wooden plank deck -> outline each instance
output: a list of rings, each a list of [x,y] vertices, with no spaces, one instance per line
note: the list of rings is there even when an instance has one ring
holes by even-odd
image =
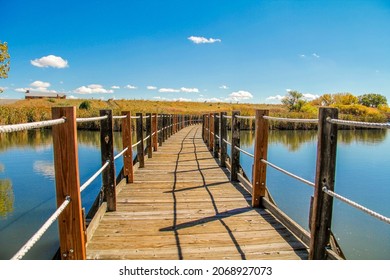
[[[117,211],[105,213],[93,235],[87,244],[87,259],[94,259],[205,259],[221,260],[226,259],[308,259],[307,247],[300,241],[266,210],[250,208],[250,196],[240,183],[231,183],[225,170],[220,168],[201,139],[201,126],[188,126],[172,136],[153,154],[153,158],[147,160],[144,168],[135,171],[135,183],[124,186],[117,196]]]

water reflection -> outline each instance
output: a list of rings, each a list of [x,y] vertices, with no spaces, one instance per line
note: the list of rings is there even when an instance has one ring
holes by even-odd
[[[54,165],[53,161],[36,160],[33,164],[33,169],[35,173],[43,175],[43,176],[52,180],[54,180],[55,176]]]
[[[0,219],[3,218],[7,217],[11,212],[12,214],[14,207],[14,195],[11,180],[7,179],[0,179]]]
[[[317,141],[317,130],[270,130],[268,142],[270,144],[282,144],[291,152],[297,151],[306,143]],[[370,144],[378,144],[382,142],[386,139],[387,133],[386,129],[373,130],[338,130],[338,143],[348,145],[353,143]],[[240,145],[243,147],[251,147],[254,143],[254,131],[241,131],[240,140]]]
[[[36,147],[38,143],[41,148],[47,146],[52,145],[52,137],[51,130],[43,129],[38,130],[32,130],[24,131],[9,133],[0,133],[0,151],[4,151],[11,148],[18,147],[24,148],[29,147]]]

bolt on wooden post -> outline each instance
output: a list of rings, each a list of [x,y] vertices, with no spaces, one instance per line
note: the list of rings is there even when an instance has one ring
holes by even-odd
[[[124,163],[124,176],[126,177],[127,183],[133,183],[134,179],[133,162],[132,139],[131,113],[132,112],[126,111],[125,111],[121,113],[127,117],[123,119],[122,120],[122,136],[123,148],[127,147],[128,148],[123,157]]]
[[[329,244],[332,218],[333,198],[322,191],[322,188],[325,187],[330,190],[334,191],[335,174],[336,164],[337,136],[337,125],[328,122],[326,118],[337,119],[338,117],[338,111],[334,108],[320,108],[319,113],[318,134],[317,155],[316,172],[315,185],[311,225],[311,234],[309,255],[309,259],[323,260],[327,258],[326,251],[326,247]]]
[[[65,259],[82,260],[86,259],[85,235],[84,231],[81,198],[80,192],[79,169],[78,155],[77,136],[76,113],[75,107],[56,107],[52,109],[52,118],[55,119],[65,117],[67,121],[63,124],[52,126],[53,144],[54,162],[56,186],[56,194],[57,206],[62,205],[68,195],[70,196],[71,202],[60,215],[58,219],[60,250],[61,258]]]
[[[266,190],[266,164],[261,161],[262,159],[267,160],[268,142],[268,131],[269,129],[268,120],[264,119],[263,116],[268,116],[269,112],[268,110],[256,110],[255,127],[255,138],[254,155],[253,178],[252,184],[253,188],[252,193],[252,207],[261,207],[261,198],[265,196]]]
[[[112,110],[100,110],[100,116],[107,116],[106,119],[101,120],[100,138],[101,144],[101,160],[103,166],[106,162],[110,162],[109,163],[102,173],[103,190],[104,194],[104,200],[107,201],[107,211],[116,211],[116,189],[115,167],[114,160],[113,137],[113,125]]]

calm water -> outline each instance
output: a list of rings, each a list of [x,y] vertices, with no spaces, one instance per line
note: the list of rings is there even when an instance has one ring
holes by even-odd
[[[10,259],[56,209],[51,131],[43,130],[0,135],[0,259]],[[340,131],[337,155],[336,192],[341,194],[387,216],[390,216],[390,186],[389,181],[390,159],[390,137],[386,131]],[[390,226],[379,221],[347,205],[335,201],[333,223],[333,230],[348,259],[390,259]],[[315,131],[270,131],[268,160],[302,177],[314,181],[317,136]],[[310,196],[314,193],[312,188],[269,168],[267,176],[267,183],[272,195],[279,207],[300,224],[307,229]],[[78,131],[79,149],[80,183],[85,182],[100,166],[100,140],[98,132]],[[55,223],[30,252],[26,255],[25,259],[50,259],[58,248],[57,224]],[[83,206],[88,210],[100,188],[101,182],[100,178],[82,193]],[[253,132],[242,132],[241,145],[244,149],[253,153]],[[242,153],[241,158],[242,164],[247,174],[251,174],[252,159]],[[120,136],[116,134],[115,151],[122,150]],[[119,158],[116,162],[117,169],[123,164]]]

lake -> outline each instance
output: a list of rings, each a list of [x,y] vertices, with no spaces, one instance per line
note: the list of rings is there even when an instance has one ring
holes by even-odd
[[[56,209],[55,196],[52,139],[50,130],[38,130],[0,135],[0,259],[10,259]],[[357,202],[386,216],[390,216],[390,173],[390,137],[386,130],[339,131],[335,191]],[[347,205],[335,200],[332,230],[348,259],[390,259],[390,226]],[[308,180],[314,181],[316,155],[317,135],[316,131],[270,131],[269,142],[268,160],[273,163]],[[267,168],[267,185],[274,199],[279,207],[302,226],[307,229],[310,197],[313,193],[313,188],[297,181],[271,168]],[[100,132],[78,131],[80,179],[81,184],[100,168]],[[50,259],[59,247],[56,221],[48,231],[24,259]],[[98,177],[82,194],[83,207],[88,211],[100,189],[101,181]],[[241,147],[253,154],[254,133],[244,130],[241,135]],[[253,159],[241,153],[241,162],[246,173],[250,176]],[[115,133],[115,153],[122,150],[120,133]],[[116,162],[117,170],[123,165],[120,157]]]

